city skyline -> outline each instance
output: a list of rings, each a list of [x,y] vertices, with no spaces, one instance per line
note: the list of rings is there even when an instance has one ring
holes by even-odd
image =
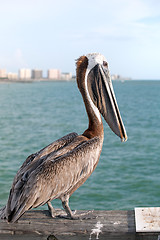
[[[41,69],[34,69],[22,68],[17,71],[19,72],[7,72],[7,69],[0,69],[0,79],[4,79],[21,80],[38,79],[43,79],[60,80],[69,80],[73,78],[71,77],[74,77],[71,72],[61,72],[61,70],[59,69],[51,68],[53,69],[49,69],[45,72],[48,74],[44,74],[44,71]]]
[[[47,75],[45,75],[42,69],[33,69],[21,68],[23,69],[19,69],[18,72],[7,72],[7,70],[5,69],[0,69],[0,80],[21,80],[41,80],[45,79],[52,80],[64,80],[68,81],[76,78],[76,76],[71,73],[73,72],[61,72],[61,70],[59,69],[54,69],[56,68],[49,69],[46,71]],[[111,74],[111,79],[114,80],[132,80],[132,78],[127,76],[122,76],[119,74]]]
[[[0,48],[0,68],[9,68],[11,72],[15,72],[19,68],[36,68],[44,70],[53,66],[57,69],[61,69],[65,72],[69,71],[75,74],[76,60],[79,56],[92,52],[99,52],[105,56],[109,64],[110,72],[114,73],[118,73],[123,76],[129,76],[133,79],[160,79],[159,63],[160,61],[160,1],[156,0],[137,0],[133,1],[123,0],[118,0],[108,1],[110,0],[76,1],[70,0],[66,1],[62,0],[58,1],[50,0],[37,0],[33,1],[15,0],[13,1],[7,0],[1,2],[0,15],[0,27],[1,31]]]

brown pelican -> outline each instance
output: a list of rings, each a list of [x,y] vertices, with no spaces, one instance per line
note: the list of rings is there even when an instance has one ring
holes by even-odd
[[[56,214],[50,201],[54,199],[60,199],[69,219],[74,219],[74,216],[69,206],[69,198],[75,190],[83,184],[95,169],[98,163],[102,148],[103,140],[103,127],[101,115],[102,115],[114,133],[120,137],[122,141],[127,141],[127,136],[120,114],[114,93],[108,67],[108,63],[103,55],[96,53],[85,55],[81,56],[77,61],[77,81],[78,87],[82,95],[88,116],[89,121],[89,125],[82,135],[71,133],[52,143],[46,147],[27,158],[17,173],[14,179],[7,204],[4,210],[6,219],[10,222],[15,222],[28,210],[43,205],[47,203],[52,216],[53,218]]]

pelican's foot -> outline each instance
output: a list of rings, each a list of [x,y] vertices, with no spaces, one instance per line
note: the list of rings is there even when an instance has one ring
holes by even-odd
[[[64,209],[67,214],[67,215],[64,216],[62,215],[57,216],[63,218],[67,219],[76,220],[82,219],[80,220],[86,219],[90,219],[95,217],[91,216],[93,217],[87,215],[89,215],[89,214],[93,212],[94,211],[89,211],[84,213],[76,214],[76,211],[73,212],[73,210],[72,212],[69,206],[69,195],[64,196],[66,195],[64,195],[62,200],[62,205]]]
[[[52,205],[50,201],[46,204],[48,205],[48,209],[49,213],[52,218],[55,218],[56,214],[56,212]]]
[[[97,218],[95,216],[91,215],[89,215],[93,213],[93,209],[92,211],[89,211],[84,213],[76,214],[77,211],[75,210],[76,211],[72,211],[72,214],[64,215],[59,215],[56,217],[61,218],[73,220],[82,220],[87,219],[85,220],[89,219],[92,219]]]
[[[49,210],[48,208],[49,214],[52,218],[54,218],[58,217],[62,215],[62,217],[65,212],[64,211],[59,209],[58,211],[57,209],[53,211],[54,210]]]
[[[57,215],[58,218],[61,218],[73,220],[77,220],[80,218],[77,218],[76,214],[75,216],[76,211],[77,210],[70,212],[69,214],[63,215],[59,214],[61,215]]]
[[[56,212],[48,209],[49,213],[52,218],[55,218],[56,216]]]
[[[56,209],[56,211],[51,204],[52,203],[48,204],[48,209],[49,213],[52,218],[56,218],[58,216],[65,213],[64,212],[64,211],[60,209]]]

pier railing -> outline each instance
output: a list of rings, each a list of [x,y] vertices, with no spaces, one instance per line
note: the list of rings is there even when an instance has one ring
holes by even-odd
[[[5,240],[9,239],[14,240],[41,240],[39,239],[46,240],[92,240],[96,239],[105,240],[160,240],[160,233],[156,232],[140,232],[136,233],[135,220],[135,211],[94,211],[86,215],[86,219],[77,220],[73,220],[58,218],[51,218],[47,210],[42,211],[38,210],[34,210],[26,212],[16,223],[8,223],[4,220],[0,220],[0,240]],[[82,211],[77,211],[77,214],[82,213]]]

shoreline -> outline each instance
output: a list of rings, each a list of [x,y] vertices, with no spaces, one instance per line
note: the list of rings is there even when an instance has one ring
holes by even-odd
[[[76,80],[75,78],[73,79],[66,80],[62,79],[29,79],[25,80],[13,79],[12,80],[6,79],[0,79],[0,84],[6,83],[4,84],[11,83],[31,83],[46,82],[75,82]],[[154,80],[156,79],[148,79],[144,80],[142,79],[138,79],[134,80],[134,79],[129,80],[125,79],[122,80],[118,79],[114,79],[116,80],[112,80],[112,82],[122,82],[120,83],[129,82],[148,82],[150,81],[155,82],[159,82],[160,80],[160,79]]]
[[[73,82],[76,80],[74,79],[67,80],[61,79],[56,79],[58,80],[54,79],[29,79],[25,80],[13,79],[12,80],[6,79],[0,79],[0,84],[3,83],[31,83],[46,82]]]

